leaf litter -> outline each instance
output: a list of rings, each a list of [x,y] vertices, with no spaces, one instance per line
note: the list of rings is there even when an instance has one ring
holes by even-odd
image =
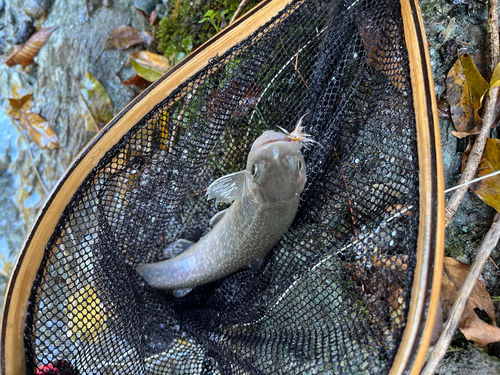
[[[475,286],[467,302],[458,325],[458,327],[467,339],[484,349],[490,343],[500,341],[500,328],[496,327],[495,315],[493,303],[491,298],[485,287],[484,279],[480,277]],[[443,264],[443,274],[441,288],[441,295],[444,319],[447,319],[450,312],[456,299],[457,294],[465,280],[471,266],[450,257],[445,257]],[[493,324],[489,324],[480,319],[474,310],[476,308],[483,310],[489,316]]]

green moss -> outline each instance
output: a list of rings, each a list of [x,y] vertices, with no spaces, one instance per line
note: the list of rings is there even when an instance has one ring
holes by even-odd
[[[228,23],[238,7],[240,0],[203,1],[197,0],[179,0],[179,3],[175,18],[173,18],[176,4],[175,0],[169,3],[173,4],[167,11],[160,22],[158,32],[156,36],[158,43],[158,50],[163,53],[175,64],[185,56],[205,42],[215,34],[215,29],[209,22],[201,23],[200,22],[208,11],[212,10],[218,14],[229,8],[229,12],[225,15],[227,24]],[[244,13],[257,4],[258,0],[251,0],[244,9]]]
[[[445,256],[450,257],[456,258],[460,257],[464,255],[466,251],[466,244],[460,236],[456,236],[454,232],[450,229],[446,232],[445,245]]]

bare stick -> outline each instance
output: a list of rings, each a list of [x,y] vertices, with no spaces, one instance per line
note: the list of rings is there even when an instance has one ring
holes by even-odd
[[[464,282],[457,295],[456,300],[451,311],[442,333],[432,352],[426,365],[420,375],[430,375],[434,373],[439,363],[445,354],[455,333],[462,314],[471,292],[475,286],[478,279],[485,264],[489,257],[492,250],[496,245],[500,237],[500,213],[497,213],[489,230],[483,240],[479,248],[474,261]]]
[[[498,0],[488,0],[488,17],[486,26],[489,43],[488,48],[488,66],[489,74],[491,75],[494,69],[499,62],[499,43],[498,20]]]
[[[489,133],[494,120],[494,110],[497,99],[498,87],[496,87],[491,90],[491,99],[490,95],[486,94],[484,99],[485,103],[484,108],[483,125],[481,131],[478,135],[467,161],[466,166],[457,185],[466,184],[455,190],[455,191],[450,198],[445,207],[445,226],[448,226],[453,220],[454,215],[469,185],[465,183],[472,179],[476,173],[477,168],[480,162]]]
[[[249,0],[242,0],[239,5],[236,11],[230,21],[229,24],[232,24],[240,15],[243,10],[243,9],[247,4]]]
[[[477,137],[471,152],[467,161],[466,166],[458,183],[458,185],[466,183],[473,178],[475,174],[485,147],[486,140],[494,120],[494,113],[498,92],[498,86],[484,96],[483,122],[483,127]],[[498,23],[498,0],[488,0],[488,18],[487,22],[489,59],[488,66],[490,75],[499,60],[499,46]],[[469,185],[465,185],[455,191],[448,201],[445,207],[445,226],[448,226],[452,221],[455,213]]]

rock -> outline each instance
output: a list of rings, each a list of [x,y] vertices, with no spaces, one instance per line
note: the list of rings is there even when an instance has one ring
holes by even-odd
[[[7,23],[12,24],[10,25],[15,25],[16,21],[16,20],[12,12],[8,11],[10,12],[7,12],[6,19]]]
[[[35,31],[35,28],[32,21],[24,21],[20,26],[15,36],[14,43],[15,44],[21,44],[25,42]]]
[[[0,0],[0,15],[3,13],[5,6],[4,0]]]
[[[49,0],[24,0],[23,4],[23,8],[26,14],[30,17],[35,19],[39,19],[47,10],[50,4]]]
[[[135,0],[134,2],[134,6],[138,9],[142,11],[146,14],[149,15],[155,8],[157,4],[161,4],[161,0]]]

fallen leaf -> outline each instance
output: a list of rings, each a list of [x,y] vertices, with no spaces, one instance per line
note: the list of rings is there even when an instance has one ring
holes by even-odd
[[[475,342],[480,348],[486,349],[488,344],[500,341],[500,328],[486,323],[479,318],[476,313],[472,309],[472,312],[462,328],[459,328],[466,338],[466,339]]]
[[[137,44],[143,43],[150,44],[152,40],[152,36],[148,32],[139,30],[135,28],[126,25],[122,25],[112,31],[111,35],[105,41],[105,47],[110,44],[117,49],[125,49]]]
[[[494,323],[495,321],[495,315],[493,303],[490,296],[485,287],[484,279],[480,276],[469,298],[468,304],[473,308],[478,308],[485,311]],[[445,257],[443,263],[444,270],[446,271],[447,275],[455,286],[458,286],[458,291],[463,283],[469,271],[471,266],[461,262],[451,257]]]
[[[10,108],[6,111],[14,120],[18,121],[23,128],[38,146],[42,148],[51,149],[59,148],[59,141],[57,135],[46,120],[38,114],[31,112],[30,110],[32,106],[32,95],[28,94],[19,99],[9,98]]]
[[[492,74],[490,81],[490,89],[494,88],[495,87],[500,86],[500,62],[495,68]]]
[[[20,120],[21,115],[21,111],[26,111],[31,109],[32,105],[32,94],[28,94],[23,96],[19,99],[9,98],[10,108],[11,109],[7,108],[6,113],[18,120]]]
[[[94,121],[98,124],[99,129],[112,119],[113,115],[113,106],[110,98],[105,89],[99,81],[87,71],[81,87],[81,93],[85,103],[81,103],[84,109],[83,113],[87,112],[86,125],[88,131],[95,131],[94,126]],[[86,111],[87,107],[90,112],[90,114]],[[88,114],[92,116],[92,118],[88,118]]]
[[[456,131],[452,131],[453,136],[460,138],[473,134],[479,133],[482,125],[482,120],[477,112],[481,107],[482,98],[489,87],[488,83],[484,79],[478,71],[470,54],[463,54],[455,63],[448,73],[446,81],[447,85],[447,100],[450,105],[451,115]]]
[[[23,128],[27,131],[29,135],[38,146],[42,148],[49,149],[54,149],[60,147],[58,138],[56,133],[52,129],[49,124],[47,120],[46,120],[38,114],[34,113],[30,111],[25,111],[27,112],[22,112],[21,121],[20,121]]]
[[[471,190],[484,202],[500,212],[500,175],[496,175],[484,179],[470,185]],[[500,168],[500,140],[487,138],[485,148],[476,172],[475,178],[484,176],[499,170]],[[470,152],[471,147],[468,147],[463,158],[462,169],[464,168],[465,162]]]
[[[81,288],[70,295],[67,301],[67,314],[68,318],[67,322],[68,326],[67,336],[74,341],[83,339],[90,343],[95,341],[100,333],[107,330],[107,315],[97,292],[92,286],[87,284],[85,287]]]
[[[2,262],[2,269],[0,270],[0,274],[4,274],[3,275],[8,277],[13,267],[13,262],[12,260],[8,261],[3,254],[0,254],[0,259]]]
[[[48,28],[43,28],[38,31],[31,36],[25,43],[21,45],[16,47],[13,52],[9,55],[5,61],[5,64],[10,67],[19,64],[25,67],[30,64],[38,53],[41,48],[45,43],[56,26]]]
[[[122,82],[126,85],[133,85],[137,86],[140,90],[144,90],[145,89],[151,85],[151,82],[148,81],[138,75],[136,75],[131,78]]]
[[[467,339],[473,341],[480,347],[485,348],[488,343],[500,341],[500,329],[494,325],[490,325],[482,321],[474,311],[474,307],[485,311],[495,324],[495,315],[492,301],[485,287],[484,280],[480,277],[475,286],[468,300],[459,322],[458,327]],[[441,296],[443,307],[444,318],[447,319],[455,301],[457,294],[463,283],[470,269],[470,265],[464,264],[453,258],[445,257],[443,265],[443,274],[441,288]]]
[[[442,98],[438,100],[437,104],[438,114],[439,118],[450,121],[451,120],[450,107],[448,101],[444,98]]]
[[[252,108],[257,104],[259,99],[262,92],[262,88],[252,82],[244,94],[243,98],[241,99],[238,107],[233,111],[233,115],[238,116],[243,116],[247,114],[250,110]]]
[[[138,75],[150,82],[153,82],[162,76],[166,72],[170,69],[170,65],[167,58],[161,55],[156,54],[148,51],[139,51],[141,52],[134,53],[130,55],[130,58],[132,66]]]

